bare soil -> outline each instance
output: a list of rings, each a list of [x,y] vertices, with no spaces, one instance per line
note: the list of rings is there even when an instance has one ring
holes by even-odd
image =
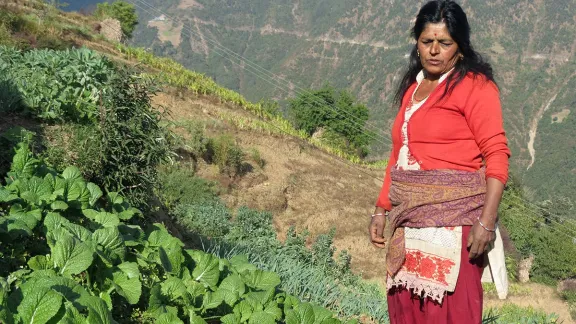
[[[207,121],[208,132],[214,134],[231,133],[245,150],[257,149],[266,165],[262,168],[255,165],[252,171],[241,178],[223,183],[230,191],[222,196],[230,207],[246,206],[271,211],[274,215],[274,223],[281,240],[290,226],[295,226],[298,231],[308,230],[311,234],[311,240],[319,234],[328,232],[332,227],[336,228],[335,246],[339,249],[346,249],[353,255],[352,264],[354,270],[362,273],[365,278],[381,278],[385,274],[382,251],[372,247],[368,240],[367,229],[371,213],[382,183],[384,170],[376,170],[354,165],[315,148],[304,141],[289,136],[277,135],[269,135],[247,130],[240,130],[225,124],[214,116],[222,112],[239,114],[246,118],[254,118],[253,114],[204,99],[179,99],[172,96],[162,94],[155,98],[155,102],[169,109],[173,120],[197,119]],[[207,165],[199,169],[199,175],[210,179],[224,181],[217,171]]]

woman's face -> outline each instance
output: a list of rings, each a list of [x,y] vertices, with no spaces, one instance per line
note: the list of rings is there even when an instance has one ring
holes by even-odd
[[[428,23],[418,39],[417,46],[420,56],[420,60],[423,67],[429,77],[438,78],[442,74],[449,71],[456,63],[459,58],[459,49],[457,44],[450,35],[445,23],[441,22],[442,23]]]

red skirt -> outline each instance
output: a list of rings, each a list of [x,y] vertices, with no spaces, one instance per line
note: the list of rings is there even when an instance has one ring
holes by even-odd
[[[471,226],[462,226],[462,237],[461,264],[454,292],[449,293],[444,297],[442,305],[428,298],[422,299],[412,294],[412,292],[404,288],[393,288],[388,293],[388,304],[390,320],[390,324],[435,324],[468,323],[473,324],[482,322],[483,291],[481,281],[482,273],[484,268],[483,263],[483,257],[479,257],[473,260],[468,260],[467,239]]]

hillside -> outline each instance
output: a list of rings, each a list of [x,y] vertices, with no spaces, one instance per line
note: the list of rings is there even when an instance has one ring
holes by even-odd
[[[4,91],[1,100],[0,132],[2,177],[7,167],[12,171],[1,185],[0,230],[16,235],[6,221],[24,220],[31,223],[35,212],[23,216],[14,202],[25,203],[24,208],[43,208],[39,218],[60,213],[75,224],[56,218],[53,224],[43,219],[48,235],[40,225],[32,231],[36,250],[28,250],[11,258],[4,249],[0,271],[13,270],[19,281],[7,283],[17,292],[17,285],[33,276],[51,275],[50,266],[40,262],[55,243],[54,237],[74,230],[76,243],[84,249],[99,245],[94,264],[71,262],[76,268],[65,273],[60,258],[54,269],[78,283],[70,286],[80,292],[79,285],[94,289],[99,310],[129,323],[167,322],[196,321],[199,314],[209,322],[220,322],[219,316],[227,313],[229,323],[245,323],[252,312],[267,320],[252,322],[271,323],[308,313],[303,323],[313,323],[310,313],[331,323],[352,319],[367,323],[386,323],[386,304],[381,285],[383,277],[382,254],[368,243],[365,232],[372,206],[379,189],[384,169],[359,163],[350,163],[349,158],[303,134],[282,118],[266,114],[262,106],[249,101],[200,74],[186,70],[172,61],[155,57],[146,51],[108,42],[94,31],[95,17],[61,13],[39,3],[35,8],[19,5],[1,7],[0,42],[0,54]],[[572,253],[574,246],[557,235],[561,228],[551,223],[542,228],[539,223],[552,218],[525,206],[523,201],[503,205],[503,217],[513,242],[509,267],[514,271],[516,259],[536,252],[534,277],[544,283],[574,276]],[[541,306],[547,305],[546,312],[556,312],[565,323],[570,317],[568,306],[551,288],[535,284],[521,287],[512,296],[528,296],[536,302],[522,304],[523,308],[495,303],[503,324],[528,316],[542,323],[546,317]],[[96,182],[103,192],[121,189],[126,200],[140,205],[143,215],[123,215],[127,205],[113,195],[98,201],[95,186],[79,198],[102,213],[85,212],[87,204],[72,194],[62,198],[58,192],[39,192],[40,198],[18,187],[48,181],[51,177]],[[37,156],[33,168],[21,163],[6,164],[15,149],[8,144],[25,136],[4,131],[19,125],[36,132],[32,149]],[[83,226],[96,233],[104,227],[123,232],[128,265],[109,267],[114,252],[102,241],[93,243]],[[134,263],[138,280],[142,279],[142,294],[127,290],[126,280],[134,280]],[[209,279],[198,276],[203,266],[211,267]],[[101,268],[103,281],[90,285],[92,275],[99,276]],[[58,84],[60,91],[47,91],[47,84]],[[76,316],[71,306],[62,302],[62,308]],[[537,217],[534,222],[526,221],[527,211]],[[93,313],[75,305],[83,316]],[[91,270],[88,277],[81,271],[85,264]],[[236,255],[247,254],[251,265]],[[139,226],[147,229],[145,234],[136,233]],[[24,175],[13,174],[22,165]],[[71,176],[70,164],[79,167]],[[23,295],[32,297],[30,289],[26,288]],[[164,223],[170,234],[154,221]],[[308,302],[329,308],[331,313]],[[193,311],[183,308],[195,303]],[[58,51],[41,51],[45,46]],[[77,71],[83,71],[84,78],[78,78]],[[48,289],[54,295],[54,282]],[[293,300],[292,293],[304,302]],[[9,46],[21,46],[21,52]],[[73,49],[84,46],[93,50]]]
[[[382,139],[374,144],[374,156],[385,156],[389,143],[387,129],[395,110],[390,103],[395,84],[403,67],[410,43],[408,29],[419,6],[411,2],[374,0],[294,2],[272,1],[235,1],[177,0],[163,1],[151,0],[145,3],[136,2],[141,22],[134,40],[136,44],[152,49],[157,54],[172,57],[187,67],[207,74],[226,87],[237,90],[252,100],[270,97],[281,100],[294,96],[298,88],[320,87],[326,80],[337,87],[349,89],[371,108],[371,125],[382,133]],[[543,200],[555,195],[571,196],[576,190],[576,163],[574,151],[575,96],[573,90],[576,67],[574,58],[576,42],[572,36],[576,33],[572,14],[576,9],[575,0],[535,1],[490,0],[490,1],[462,1],[472,23],[474,46],[493,63],[502,94],[505,123],[513,153],[513,170],[531,191],[535,200]],[[255,63],[257,67],[233,58],[233,64],[222,48],[216,47],[215,43],[233,51]],[[260,71],[260,67],[284,79],[280,86]],[[565,114],[566,118],[553,121],[553,116],[558,113]]]

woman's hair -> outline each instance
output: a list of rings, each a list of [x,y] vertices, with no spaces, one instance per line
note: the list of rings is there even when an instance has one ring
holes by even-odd
[[[454,72],[448,76],[444,93],[442,99],[450,92],[463,80],[468,73],[472,73],[474,76],[483,75],[490,81],[495,82],[491,65],[483,59],[481,55],[474,50],[470,42],[470,28],[466,15],[461,7],[455,2],[451,0],[433,0],[425,4],[420,10],[417,16],[412,32],[412,36],[417,41],[428,23],[445,23],[449,33],[458,46],[459,52],[464,57],[458,60],[454,67]],[[408,69],[400,82],[395,95],[395,102],[400,104],[406,92],[410,86],[415,81],[418,74],[423,68],[420,59],[417,54],[417,43],[413,48],[410,54]]]

